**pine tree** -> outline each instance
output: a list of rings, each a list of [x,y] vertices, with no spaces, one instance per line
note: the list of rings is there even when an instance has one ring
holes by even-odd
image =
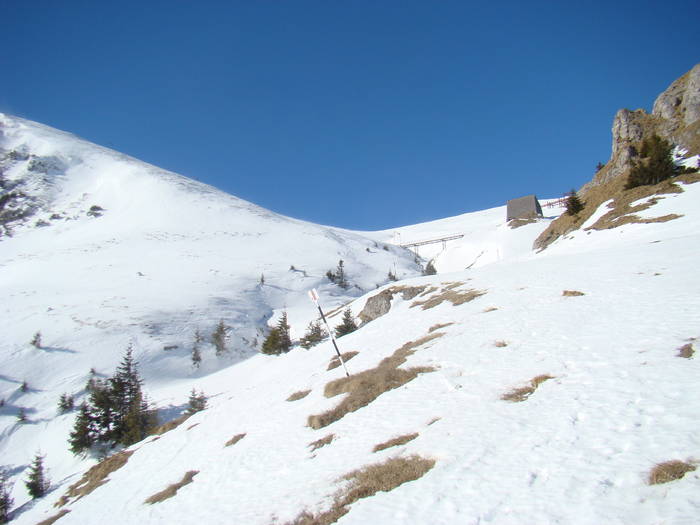
[[[350,308],[346,308],[343,315],[342,319],[341,324],[335,327],[335,333],[336,337],[341,337],[354,331],[358,328],[355,322]]]
[[[397,276],[390,270],[389,270],[388,274],[388,278],[389,280],[394,282],[398,280]]]
[[[437,272],[435,268],[432,260],[430,261],[429,261],[423,272],[423,275],[435,275]]]
[[[657,135],[653,135],[652,137],[643,141],[640,151],[640,159],[632,162],[632,166],[625,189],[629,189],[643,185],[653,185],[676,175],[680,172],[680,168],[673,163],[672,156],[672,147],[670,143]]]
[[[88,403],[82,403],[69,439],[69,448],[73,454],[77,455],[89,449],[94,444],[93,425],[93,418]]]
[[[41,333],[39,330],[34,336],[30,344],[32,345],[36,348],[41,349],[42,347],[42,338]]]
[[[20,390],[23,392],[27,392],[29,389],[27,381],[23,381],[23,382],[21,385]]]
[[[191,415],[202,410],[206,409],[208,397],[201,390],[198,394],[194,387],[191,392],[189,397],[188,402],[187,414]]]
[[[308,349],[316,345],[321,342],[325,338],[325,334],[322,327],[320,321],[316,320],[309,323],[307,330],[304,336],[300,339],[300,343],[303,348]]]
[[[13,503],[13,499],[10,494],[10,489],[7,475],[4,471],[0,470],[0,524],[8,523],[10,510]]]
[[[287,319],[287,313],[284,311],[281,317],[277,324],[277,326],[271,329],[267,337],[263,343],[261,352],[270,355],[277,355],[288,352],[290,351],[292,344],[290,333],[290,328]]]
[[[569,193],[566,202],[566,213],[571,216],[578,214],[579,212],[583,210],[584,206],[577,194],[576,190],[572,189]]]
[[[194,337],[194,342],[192,350],[191,358],[193,367],[199,368],[202,360],[201,352],[198,346],[203,342],[203,338],[199,330],[200,329],[196,329]]]
[[[27,421],[26,412],[25,408],[24,407],[20,407],[17,414],[17,418],[18,422],[23,423]]]
[[[58,409],[61,414],[71,411],[74,407],[74,400],[73,396],[66,393],[63,393],[60,397],[58,405]]]
[[[44,496],[50,487],[50,482],[46,475],[43,463],[45,457],[38,452],[37,452],[31,465],[28,479],[24,483],[29,493],[33,499],[39,498]]]
[[[344,289],[348,289],[349,284],[345,275],[344,266],[344,262],[341,258],[335,271],[335,272],[330,270],[326,272],[326,277],[332,282]]]
[[[223,318],[217,326],[212,336],[212,342],[215,347],[215,354],[218,358],[223,355],[228,351],[226,346],[229,328],[224,324]]]

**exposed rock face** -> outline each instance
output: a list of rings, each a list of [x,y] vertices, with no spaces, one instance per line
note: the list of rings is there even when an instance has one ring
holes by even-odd
[[[673,144],[682,146],[692,154],[700,154],[700,63],[678,79],[655,100],[651,115],[642,109],[633,110],[621,109],[615,116],[612,128],[612,155],[605,167],[587,184],[582,189],[583,193],[592,187],[602,184],[627,173],[631,167],[631,160],[637,156],[637,152],[642,141],[655,133]]]
[[[364,325],[365,324],[385,314],[391,309],[391,301],[396,294],[400,294],[404,300],[408,300],[412,299],[425,290],[426,286],[407,287],[405,286],[394,286],[383,291],[369,298],[359,316]]]

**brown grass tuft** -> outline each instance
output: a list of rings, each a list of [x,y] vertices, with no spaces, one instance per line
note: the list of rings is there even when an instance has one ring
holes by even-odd
[[[454,306],[458,306],[475,299],[486,293],[485,291],[473,290],[460,291],[454,289],[466,283],[460,282],[453,282],[447,284],[437,295],[433,295],[424,300],[415,301],[411,304],[411,308],[417,306],[421,306],[424,311],[439,305],[446,301],[450,301]]]
[[[678,351],[679,349],[678,357],[689,358],[691,358],[694,354],[694,348],[692,343],[687,343],[679,348]]]
[[[454,324],[453,322],[448,322],[450,323],[446,323],[436,324],[430,327],[428,331],[430,333],[434,332],[436,330],[441,329]]]
[[[498,340],[494,342],[494,346],[501,348],[504,347],[508,346],[508,342],[502,340]]]
[[[59,519],[70,512],[70,510],[68,509],[63,509],[53,516],[50,517],[36,524],[39,525],[51,525],[57,521]]]
[[[328,510],[315,515],[306,510],[301,513],[295,520],[285,525],[328,525],[335,522],[350,511],[349,506],[360,499],[370,497],[381,491],[388,492],[404,483],[419,479],[434,466],[435,461],[415,455],[406,458],[396,457],[377,464],[369,465],[346,475],[341,478],[350,482],[347,486],[336,493],[334,497],[333,506]]]
[[[407,357],[414,353],[416,348],[445,334],[439,332],[427,335],[415,341],[408,342],[388,357],[384,359],[374,368],[329,382],[325,387],[324,392],[325,397],[331,397],[345,393],[349,394],[335,407],[321,414],[308,416],[308,425],[314,429],[320,429],[344,417],[347,413],[355,411],[369,404],[383,393],[401,386],[411,381],[419,374],[434,371],[433,367],[414,367],[407,369],[397,368],[405,362]]]
[[[533,378],[528,386],[514,389],[504,394],[500,399],[513,402],[521,402],[526,400],[529,396],[533,394],[540,384],[555,377],[548,375],[540,375]]]
[[[341,363],[337,355],[334,355],[330,361],[327,368],[327,371],[340,367]],[[350,360],[360,352],[354,351],[348,351],[350,352],[345,352],[341,354],[344,362],[348,362]]]
[[[665,483],[679,479],[680,479],[688,472],[696,470],[696,467],[690,463],[676,460],[656,464],[649,474],[648,479],[648,484],[652,485]]]
[[[307,446],[310,447],[312,452],[322,447],[331,443],[335,437],[335,434],[330,434],[320,439],[311,443]]]
[[[290,395],[286,400],[286,401],[290,401],[290,402],[299,400],[307,396],[311,391],[312,390],[305,390],[303,391],[298,391]]]
[[[575,290],[565,290],[562,292],[562,296],[568,297],[579,296],[583,296],[586,294],[585,293]]]
[[[192,414],[183,414],[177,418],[167,422],[157,427],[150,432],[150,435],[161,435],[167,432],[176,428],[189,418]]]
[[[144,504],[153,504],[158,503],[175,496],[179,489],[193,481],[194,476],[200,472],[196,470],[192,470],[187,472],[179,482],[170,485],[165,489],[152,495],[144,501]]]
[[[228,447],[234,445],[246,436],[246,433],[242,433],[234,436],[229,440],[225,443],[225,447]]]
[[[487,313],[498,310],[498,308],[493,306],[492,306],[485,308],[483,311],[483,313]]]
[[[54,505],[59,507],[65,505],[71,497],[79,499],[89,494],[102,485],[108,482],[107,477],[112,473],[124,466],[134,451],[121,451],[103,460],[89,469],[79,481],[69,487],[65,495],[60,498],[58,502]]]
[[[391,447],[398,446],[402,445],[411,441],[418,437],[419,433],[413,433],[396,437],[380,444],[375,445],[372,452],[377,452]]]

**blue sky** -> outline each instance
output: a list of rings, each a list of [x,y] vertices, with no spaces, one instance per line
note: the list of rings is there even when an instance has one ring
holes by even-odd
[[[327,1],[192,2],[173,0],[165,2],[9,1],[2,3],[0,111],[39,121],[209,184],[283,214],[320,223],[355,229],[384,229],[501,205],[508,199],[531,193],[551,198],[591,180],[597,162],[609,159],[611,119],[620,107],[650,109],[656,95],[700,60],[699,2],[605,2]]]

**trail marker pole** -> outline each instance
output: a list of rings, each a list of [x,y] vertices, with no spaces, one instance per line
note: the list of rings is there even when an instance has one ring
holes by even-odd
[[[343,359],[339,351],[336,340],[323,312],[321,307],[319,303],[319,297],[316,289],[313,289],[308,292],[308,294],[311,299],[316,305],[323,321],[329,334],[337,355],[342,365],[346,375],[346,377],[350,377],[347,369]]]

